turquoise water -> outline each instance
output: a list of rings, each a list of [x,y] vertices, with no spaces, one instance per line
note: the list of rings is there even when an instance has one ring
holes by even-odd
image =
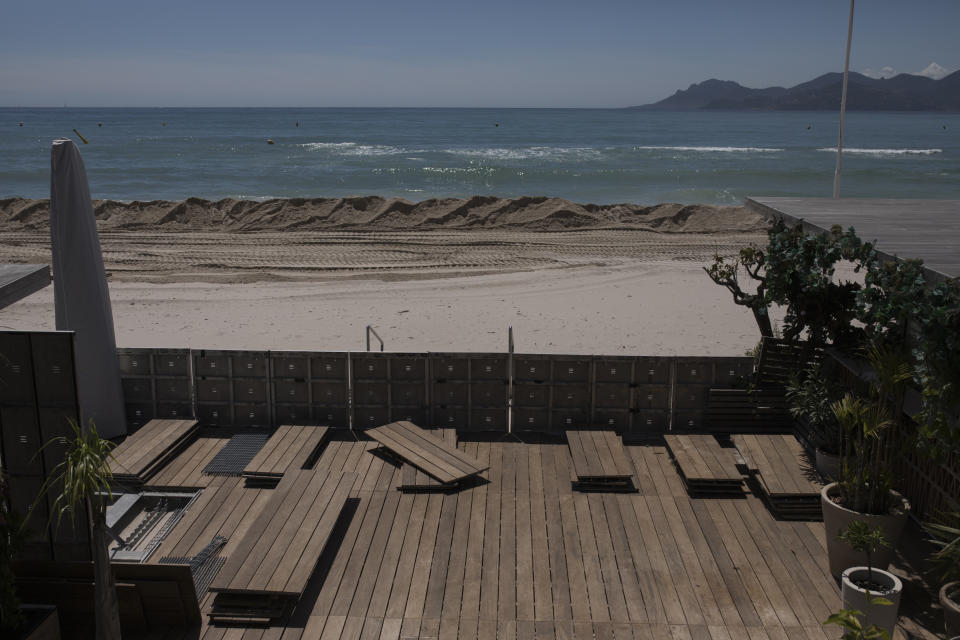
[[[646,204],[661,202],[736,204],[748,195],[831,196],[835,163],[838,114],[818,112],[659,112],[571,109],[40,109],[0,108],[0,197],[49,197],[49,142],[64,135],[80,142],[72,130],[77,129],[90,143],[81,145],[94,197],[130,200],[205,198],[335,197],[372,194],[418,200],[435,197],[547,195],[594,203],[630,202]],[[848,113],[841,196],[960,198],[960,113]]]

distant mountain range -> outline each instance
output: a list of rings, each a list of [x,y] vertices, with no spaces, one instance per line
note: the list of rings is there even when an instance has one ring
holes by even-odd
[[[747,88],[735,82],[712,79],[692,85],[659,102],[629,108],[634,109],[664,110],[839,110],[842,90],[843,73],[829,73],[790,88],[774,87],[759,89]],[[960,71],[956,71],[938,80],[919,75],[901,74],[885,79],[875,79],[853,71],[849,74],[847,110],[906,111],[960,111]]]

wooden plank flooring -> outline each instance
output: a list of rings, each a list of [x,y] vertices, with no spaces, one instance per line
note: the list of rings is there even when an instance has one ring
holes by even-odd
[[[329,427],[316,425],[280,425],[262,448],[244,469],[242,475],[248,480],[248,484],[269,484],[278,482],[289,471],[303,468],[319,449],[327,437]]]
[[[400,489],[404,491],[423,491],[440,490],[444,488],[443,484],[430,476],[412,464],[405,462],[402,466],[402,480]],[[457,448],[457,435],[455,429],[439,429],[431,431],[431,435],[437,436],[448,447],[453,448]]]
[[[174,460],[168,464],[148,481],[147,488],[198,488],[208,486],[214,476],[204,475],[203,470],[214,457],[229,441],[229,437],[208,437],[200,436],[192,443]]]
[[[653,640],[837,638],[840,634],[819,624],[839,606],[839,593],[826,564],[822,524],[775,520],[757,496],[690,498],[665,446],[625,446],[638,486],[637,493],[581,493],[571,487],[572,460],[567,444],[460,441],[458,449],[489,467],[488,482],[447,494],[399,492],[403,469],[370,453],[377,443],[336,440],[330,442],[315,468],[333,474],[356,472],[349,504],[294,611],[279,625],[255,629],[217,627],[205,622],[199,629],[173,631],[162,637],[218,640],[228,638],[349,640],[423,638],[478,640]],[[273,490],[244,487],[240,478],[214,478],[156,555],[192,555],[218,534],[229,538],[222,555],[244,553],[236,544],[257,523]]]
[[[365,433],[386,448],[394,455],[424,472],[441,483],[451,485],[477,475],[485,470],[477,461],[454,447],[449,446],[441,439],[432,433],[406,421],[399,421],[371,429],[367,429]]]
[[[149,421],[112,450],[111,469],[117,482],[145,483],[173,459],[179,456],[183,449],[195,436],[198,429],[196,420],[155,419]]]
[[[668,435],[664,439],[676,463],[680,474],[689,492],[693,494],[727,494],[741,492],[743,477],[737,469],[735,457],[732,449],[722,447],[713,435],[706,434]]]

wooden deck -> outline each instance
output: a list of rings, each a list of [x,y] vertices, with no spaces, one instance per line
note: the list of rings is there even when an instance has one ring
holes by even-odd
[[[23,264],[5,264],[0,264],[0,310],[38,291],[51,283],[51,274],[49,265]]]
[[[289,473],[271,494],[258,518],[245,533],[211,584],[210,591],[217,593],[209,614],[213,621],[253,619],[267,621],[282,616],[290,605],[296,604],[316,566],[346,503],[356,478],[354,473],[329,472],[325,470],[300,470]]]
[[[738,434],[731,437],[748,469],[755,477],[764,496],[778,515],[784,518],[811,519],[821,519],[820,493],[823,485],[807,460],[802,447],[793,434]]]
[[[585,491],[635,491],[633,467],[625,455],[621,438],[613,431],[581,430],[570,430],[565,432],[571,456],[575,477],[575,488]]]
[[[146,483],[180,453],[196,436],[198,429],[196,420],[155,419],[150,421],[128,437],[112,451],[111,469],[116,480],[121,483],[140,484]]]
[[[402,478],[400,490],[405,491],[431,491],[444,490],[448,487],[428,475],[410,463],[403,463],[402,468]],[[455,449],[457,446],[457,435],[455,429],[439,429],[432,432],[448,447]]]
[[[450,446],[431,432],[406,421],[399,421],[371,429],[367,429],[365,433],[386,448],[394,455],[445,485],[453,485],[476,476],[488,469],[474,458]]]
[[[626,446],[626,456],[636,473],[638,493],[580,493],[570,486],[573,463],[566,443],[459,442],[458,449],[489,466],[489,482],[451,493],[402,493],[402,467],[371,453],[378,444],[333,439],[324,451],[315,469],[356,474],[350,491],[352,516],[340,522],[291,616],[266,628],[211,626],[207,621],[191,629],[157,629],[147,637],[158,640],[282,639],[287,640],[398,640],[408,638],[483,640],[663,640],[779,640],[836,638],[840,634],[819,624],[839,606],[838,588],[828,572],[822,523],[776,521],[758,496],[690,498],[665,446]],[[154,556],[194,556],[217,534],[229,539],[221,553],[228,558],[239,555],[238,543],[262,516],[274,490],[245,487],[240,478],[216,477]],[[213,596],[208,593],[201,605],[208,609]]]
[[[229,441],[229,437],[207,436],[201,435],[184,449],[177,457],[149,479],[146,484],[147,488],[157,489],[166,488],[201,488],[207,486],[214,477],[203,473],[204,468]]]
[[[712,434],[668,435],[664,439],[677,465],[679,473],[690,493],[730,494],[742,493],[743,475],[737,470],[735,456],[732,449],[722,447]]]
[[[275,486],[288,471],[305,468],[318,452],[328,435],[327,426],[311,425],[280,425],[264,446],[243,470],[243,476],[249,485]]]
[[[746,204],[771,217],[784,217],[789,223],[804,222],[811,230],[828,231],[832,225],[840,225],[845,229],[852,226],[864,241],[875,242],[877,250],[887,257],[922,258],[936,281],[945,277],[960,277],[960,234],[957,229],[956,221],[960,215],[960,200],[895,199],[845,198],[836,199],[820,198],[757,197],[746,198]]]

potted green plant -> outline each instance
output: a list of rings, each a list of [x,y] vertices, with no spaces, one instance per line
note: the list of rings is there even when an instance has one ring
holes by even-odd
[[[857,610],[843,609],[836,614],[831,615],[823,624],[834,624],[839,626],[845,630],[840,640],[890,640],[891,636],[887,631],[874,625],[864,626],[861,620],[862,612]]]
[[[843,433],[841,479],[824,487],[820,496],[827,539],[827,548],[831,574],[839,578],[848,567],[866,565],[866,555],[836,538],[856,520],[862,520],[872,528],[880,527],[889,546],[878,550],[874,556],[875,565],[885,570],[892,559],[908,516],[909,502],[892,488],[891,472],[903,438],[902,400],[906,384],[911,380],[911,370],[902,354],[874,347],[866,352],[875,375],[867,398],[848,393],[830,406]]]
[[[86,514],[94,565],[94,611],[96,640],[119,640],[121,636],[118,598],[108,548],[109,541],[106,520],[106,510],[113,498],[111,487],[113,477],[109,464],[114,444],[98,435],[94,422],[91,419],[86,429],[82,429],[71,419],[70,424],[74,437],[65,440],[67,446],[64,460],[58,464],[42,486],[38,500],[48,493],[55,494],[51,509],[51,516],[56,515],[58,527],[64,515],[75,518],[77,513]],[[44,447],[63,442],[64,438],[50,440]]]
[[[826,376],[822,363],[815,363],[792,377],[786,388],[786,397],[791,415],[806,428],[815,448],[815,468],[822,477],[837,480],[840,476],[842,444],[842,432],[831,405],[837,398]]]
[[[850,567],[843,571],[841,578],[841,589],[842,605],[844,609],[865,612],[859,615],[865,626],[876,626],[892,634],[897,621],[899,606],[902,594],[902,583],[895,575],[873,566],[872,559],[877,551],[889,546],[880,527],[872,527],[863,520],[853,521],[838,537],[857,552],[864,554],[867,560],[866,565]]]
[[[942,570],[944,583],[939,591],[939,599],[944,612],[945,629],[948,637],[960,636],[960,512],[949,514],[947,522],[926,524],[926,528],[931,536],[931,540],[938,548],[933,557]]]

